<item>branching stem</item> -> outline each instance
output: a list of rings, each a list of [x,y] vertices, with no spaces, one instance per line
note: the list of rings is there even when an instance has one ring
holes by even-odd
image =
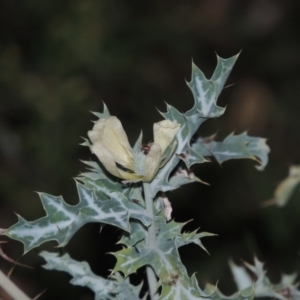
[[[148,248],[153,249],[155,249],[156,245],[156,229],[155,220],[154,207],[153,200],[151,197],[150,192],[150,188],[149,183],[143,183],[146,209],[149,214],[152,218],[152,222],[150,226],[148,228],[148,237],[147,244]],[[158,299],[158,296],[156,292],[157,290],[157,279],[155,273],[152,268],[151,266],[147,266],[146,268],[148,284],[149,286],[150,296],[152,300],[154,300]]]

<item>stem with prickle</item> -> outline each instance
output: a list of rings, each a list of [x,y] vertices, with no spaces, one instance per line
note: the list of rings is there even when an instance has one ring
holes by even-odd
[[[153,200],[151,197],[150,192],[150,188],[149,183],[143,183],[146,209],[149,214],[152,218],[152,220],[151,224],[148,228],[148,236],[147,247],[150,249],[155,249],[156,245],[156,235],[155,216],[154,211]],[[152,300],[154,300],[158,299],[157,288],[157,279],[154,271],[153,270],[151,266],[147,266],[146,268],[148,284],[149,286],[150,296]]]

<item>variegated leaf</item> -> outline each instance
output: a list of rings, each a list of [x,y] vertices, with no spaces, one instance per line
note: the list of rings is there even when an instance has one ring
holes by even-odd
[[[274,299],[283,300],[296,300],[300,299],[300,292],[297,288],[299,284],[295,283],[297,277],[295,274],[289,275],[283,275],[280,283],[276,284],[272,284],[269,278],[268,278],[264,269],[264,264],[256,258],[254,260],[254,266],[248,263],[244,263],[245,267],[241,266],[237,266],[232,262],[230,263],[230,267],[236,283],[238,287],[244,287],[248,285],[249,289],[252,286],[254,293],[255,298],[262,298],[266,297]],[[249,276],[247,271],[255,275],[256,281],[252,283],[251,277]]]
[[[66,245],[78,229],[87,223],[91,222],[95,222],[113,225],[127,231],[130,231],[129,220],[130,217],[140,219],[146,226],[152,221],[146,212],[144,208],[128,200],[125,196],[120,193],[112,193],[109,199],[101,200],[95,195],[94,191],[77,182],[77,188],[79,196],[79,202],[76,206],[71,206],[64,202],[61,196],[57,197],[42,193],[39,194],[44,208],[47,214],[46,216],[35,221],[29,222],[18,215],[19,221],[3,233],[12,238],[20,241],[24,244],[25,252],[45,242],[53,240],[57,241],[60,247]]]
[[[143,240],[145,240],[147,236],[147,228],[140,223],[140,222],[135,220],[131,220],[130,223],[130,228],[131,228],[130,232],[124,232],[122,236],[122,237],[118,243],[126,245],[127,247],[130,246],[132,247]]]
[[[209,296],[204,298],[208,299],[215,300],[252,300],[254,299],[254,295],[253,288],[251,287],[235,293],[235,294],[228,296],[224,295],[218,288],[217,286],[210,284],[206,284],[204,291],[204,293],[208,295]]]
[[[48,262],[43,267],[48,270],[52,270],[63,271],[69,273],[72,277],[71,284],[79,286],[87,287],[92,290],[95,294],[95,300],[109,300],[113,299],[122,300],[140,300],[139,295],[141,291],[141,285],[137,286],[134,286],[130,284],[129,280],[124,280],[120,274],[117,274],[109,280],[102,277],[96,275],[91,271],[90,267],[87,262],[79,262],[73,259],[67,254],[60,256],[56,253],[52,253],[44,251],[39,254]]]
[[[63,271],[69,273],[72,277],[71,284],[84,287],[87,287],[92,290],[95,294],[95,300],[106,300],[115,299],[117,294],[118,285],[116,281],[112,280],[108,280],[102,277],[96,275],[92,272],[88,263],[83,261],[82,263],[72,259],[68,254],[59,257],[57,253],[52,253],[44,251],[39,254],[48,262],[42,267],[48,270],[52,270]]]
[[[201,180],[200,178],[196,177],[194,173],[189,170],[179,167],[171,177],[170,176],[169,183],[172,187],[177,188],[183,185],[195,182],[201,183],[206,185],[210,185],[208,183]]]
[[[147,292],[142,299],[140,297],[143,285],[142,281],[139,285],[135,286],[131,284],[129,278],[123,278],[120,273],[116,273],[111,276],[111,277],[117,281],[118,285],[117,290],[116,288],[117,293],[116,297],[113,299],[117,300],[146,300],[147,296]]]
[[[268,155],[270,151],[269,147],[266,143],[266,139],[262,138],[248,136],[246,132],[238,135],[234,135],[232,134],[226,137],[224,141],[220,142],[214,140],[214,137],[206,138],[198,138],[196,142],[192,144],[192,149],[200,155],[205,156],[214,156],[220,164],[227,160],[234,159],[252,159],[259,162],[260,165],[255,167],[260,170],[263,170],[267,164],[268,160]]]
[[[157,240],[155,249],[147,248],[145,237],[134,247],[130,246],[112,254],[117,257],[117,263],[113,272],[121,271],[126,276],[136,272],[139,268],[147,265],[151,265],[160,280],[162,287],[162,299],[168,299],[164,297],[171,296],[169,299],[175,299],[180,295],[186,295],[186,297],[179,299],[194,299],[188,297],[200,297],[200,295],[195,279],[189,277],[184,266],[181,261],[177,249],[185,244],[191,243],[195,243],[202,247],[203,247],[202,243],[196,241],[196,240],[206,236],[210,236],[212,234],[204,233],[198,233],[194,232],[181,234],[182,227],[187,223],[177,223],[172,221],[167,224],[162,211],[156,219]],[[128,242],[128,238],[120,240],[122,242]]]
[[[196,163],[201,163],[206,161],[201,154],[195,152],[188,147],[191,139],[202,123],[208,120],[206,119],[220,116],[226,109],[218,106],[217,105],[217,99],[224,85],[229,74],[233,67],[238,56],[235,56],[228,59],[223,59],[218,56],[218,61],[217,66],[211,79],[209,81],[195,64],[192,65],[192,77],[191,81],[187,83],[193,93],[194,99],[194,104],[193,108],[183,114],[170,105],[167,105],[167,112],[161,113],[165,118],[182,125],[176,137],[178,142],[175,152],[177,156],[173,155],[163,168],[160,169],[150,186],[152,197],[154,197],[158,191],[168,191],[174,189],[174,186],[170,185],[168,180],[171,173],[178,163],[180,158],[186,161],[188,167]],[[186,149],[190,149],[189,156],[181,157],[180,156]]]

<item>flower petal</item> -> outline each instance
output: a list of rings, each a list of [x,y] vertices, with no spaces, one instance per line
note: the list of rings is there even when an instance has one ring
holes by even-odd
[[[124,130],[120,121],[115,116],[111,116],[107,118],[102,118],[97,121],[94,126],[92,131],[88,131],[88,135],[94,145],[98,145],[96,146],[93,151],[98,157],[100,161],[104,164],[100,158],[102,153],[100,149],[103,147],[108,151],[113,158],[113,161],[123,166],[127,169],[133,170],[133,153],[126,134]]]
[[[106,149],[107,148],[100,146],[102,145],[96,143],[96,144],[92,145],[91,148],[92,152],[95,154],[106,169],[109,172],[113,175],[120,178],[128,180],[134,180],[141,179],[141,176],[138,175],[134,173],[128,172],[117,167],[114,158],[111,153],[111,152]]]
[[[178,144],[178,142],[175,138],[168,147],[164,153],[160,164],[160,168],[161,168],[168,162],[175,150]]]
[[[154,133],[154,142],[159,144],[161,146],[162,152],[163,154],[167,148],[173,140],[178,132],[180,128],[181,125],[177,123],[173,122],[169,120],[164,120],[157,123],[154,123],[153,129]]]
[[[143,180],[144,182],[148,182],[152,181],[152,180],[158,171],[162,157],[163,153],[161,147],[158,143],[153,143],[150,150],[146,156],[145,167],[144,179]]]

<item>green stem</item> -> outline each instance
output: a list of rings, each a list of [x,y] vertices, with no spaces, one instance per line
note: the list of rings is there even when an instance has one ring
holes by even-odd
[[[15,300],[30,300],[30,298],[19,289],[0,269],[0,285],[5,292]]]
[[[152,219],[151,225],[148,228],[148,236],[147,247],[150,249],[155,249],[156,245],[156,231],[155,218],[153,200],[151,197],[150,192],[150,188],[149,183],[143,183],[146,209]],[[158,299],[158,296],[156,292],[157,290],[157,279],[155,273],[152,268],[151,266],[147,266],[146,268],[148,284],[149,286],[150,296],[152,300],[154,300]]]

